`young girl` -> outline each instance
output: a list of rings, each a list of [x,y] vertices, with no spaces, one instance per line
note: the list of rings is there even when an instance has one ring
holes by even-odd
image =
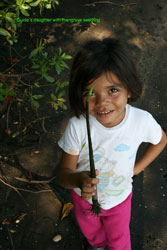
[[[69,91],[69,100],[75,116],[71,118],[65,131],[58,144],[63,150],[59,175],[59,183],[66,188],[72,189],[71,194],[77,220],[82,231],[90,244],[90,249],[103,249],[107,245],[110,250],[131,250],[129,225],[131,212],[132,184],[132,177],[139,174],[143,170],[158,156],[165,146],[167,141],[166,136],[160,126],[148,112],[134,107],[130,105],[141,96],[142,86],[137,76],[135,68],[129,53],[119,41],[114,39],[107,38],[103,40],[95,40],[87,42],[80,50],[74,59],[71,72]],[[89,153],[85,114],[85,105],[88,91],[95,84],[89,103],[90,125],[92,141],[97,178],[90,178]],[[94,216],[91,211],[91,199],[97,186],[98,198],[101,205],[101,214],[98,216]],[[135,162],[136,155],[139,145],[143,142],[149,143],[144,153],[139,160]]]

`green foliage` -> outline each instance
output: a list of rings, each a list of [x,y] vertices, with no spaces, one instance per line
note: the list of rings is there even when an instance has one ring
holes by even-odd
[[[52,56],[48,55],[48,54],[45,50],[46,41],[42,42],[42,39],[40,39],[40,40],[37,44],[36,48],[32,51],[29,57],[31,59],[32,63],[32,68],[37,70],[35,71],[39,76],[40,74],[40,79],[44,79],[48,81],[49,82],[53,83],[55,80],[52,76],[49,75],[49,71],[55,70],[55,68],[57,73],[59,76],[61,72],[66,68],[68,68],[68,65],[64,61],[72,58],[71,56],[64,53],[63,53],[61,48],[59,48],[59,50],[57,54],[56,53]]]
[[[40,13],[42,16],[42,13],[45,8],[48,9],[54,8],[56,7],[54,6],[59,4],[59,0],[15,0],[11,1],[5,0],[1,0],[0,7],[3,10],[0,10],[0,35],[5,36],[8,42],[12,45],[18,41],[18,35],[17,31],[21,26],[21,22],[17,22],[17,20],[20,16],[21,14],[24,16],[29,17],[29,11],[30,11],[32,7],[39,7],[40,9]]]
[[[58,53],[51,53],[47,52],[45,48],[46,44],[46,42],[41,39],[37,41],[36,48],[32,50],[29,56],[29,58],[32,64],[32,69],[35,69],[34,73],[38,76],[35,80],[33,85],[28,88],[25,89],[24,94],[25,98],[28,98],[29,102],[33,110],[38,110],[40,106],[40,104],[39,100],[43,98],[44,96],[40,93],[40,89],[43,85],[44,81],[48,82],[48,92],[50,89],[50,99],[48,102],[51,106],[53,108],[57,111],[60,108],[64,110],[68,109],[65,103],[66,102],[65,98],[66,92],[65,88],[68,86],[68,82],[65,82],[61,83],[60,81],[56,81],[56,79],[53,75],[53,71],[54,73],[57,66],[58,65],[59,66],[58,71],[56,69],[56,71],[58,75],[66,68],[68,68],[67,63],[66,65],[65,60],[68,60],[72,58],[71,56],[66,54],[67,53],[63,53],[61,47],[58,51]],[[50,84],[51,84],[52,88],[49,88]],[[38,94],[35,93],[38,92]]]
[[[4,101],[8,95],[9,96],[11,97],[15,95],[15,93],[12,89],[7,87],[5,88],[4,89],[4,84],[2,83],[0,83],[0,101]]]
[[[68,68],[67,64],[63,61],[65,60],[73,58],[69,55],[64,54],[66,53],[62,53],[62,49],[60,47],[59,50],[58,54],[54,55],[51,59],[50,61],[50,65],[54,67],[56,69],[58,76],[62,71],[63,69]]]
[[[62,82],[64,83],[57,82],[56,86],[57,85],[55,92],[56,93],[51,93],[50,95],[51,99],[50,103],[52,107],[56,110],[58,110],[59,107],[63,109],[64,110],[68,109],[67,108],[67,106],[65,104],[66,100],[64,98],[66,93],[65,89],[66,85],[67,87],[69,83],[67,82]]]
[[[44,95],[32,95],[32,93],[31,93],[29,98],[32,109],[37,110],[40,106],[39,102],[37,100],[41,99],[43,96]]]

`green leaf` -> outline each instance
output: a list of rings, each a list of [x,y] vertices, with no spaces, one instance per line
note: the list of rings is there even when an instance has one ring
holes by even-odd
[[[49,2],[47,5],[46,3],[46,8],[49,9],[51,9],[51,4]]]
[[[68,55],[66,55],[65,54],[64,59],[72,59],[72,56]]]
[[[29,16],[29,14],[25,9],[21,9],[21,13],[25,16]]]
[[[90,97],[92,94],[93,90],[96,85],[94,84],[90,89],[87,95],[87,100],[85,101],[89,102]]]
[[[52,100],[55,101],[57,100],[57,98],[52,92],[51,95],[50,95]]]
[[[56,70],[58,75],[61,73],[62,69],[59,64],[56,64]]]
[[[52,0],[52,2],[53,6],[55,4],[59,5],[59,1],[57,0]]]
[[[12,21],[7,20],[12,24],[10,24],[12,28],[16,31],[17,27],[15,22],[14,19],[10,18],[11,20]]]
[[[34,83],[35,87],[40,87],[39,82],[36,82]]]
[[[12,37],[7,37],[7,41],[11,44],[9,45],[13,45],[13,41]]]
[[[65,90],[61,91],[58,95],[58,98],[60,98],[65,95]]]
[[[67,108],[67,106],[62,102],[58,102],[58,104],[62,109],[66,110]]]
[[[30,98],[30,103],[32,108],[34,109],[38,109],[40,105],[39,105],[38,101],[34,100],[31,96]]]
[[[21,5],[22,4],[22,0],[16,0],[16,3],[17,5]]]
[[[38,0],[35,2],[29,4],[33,7],[37,6],[40,2],[40,0]]]
[[[25,10],[26,9],[31,9],[31,7],[29,5],[25,4],[24,4],[20,7],[23,7],[21,8]]]
[[[63,82],[61,85],[61,88],[63,88],[69,85],[69,82],[65,81],[67,82]]]
[[[0,28],[0,35],[7,36],[11,37],[11,34],[6,30],[2,28]]]
[[[6,20],[10,22],[11,24],[14,23],[15,25],[15,20],[13,18],[6,16]]]
[[[7,12],[6,15],[6,17],[9,17],[16,18],[16,14],[12,12]]]
[[[54,82],[54,78],[48,75],[45,75],[44,78],[49,82]]]
[[[34,48],[36,49],[32,50],[29,56],[29,59],[31,59],[31,58],[36,56],[38,53],[39,49],[38,48]]]
[[[59,55],[63,54],[62,53],[62,49],[60,47],[59,49]]]
[[[44,96],[42,95],[32,95],[32,98],[36,100],[40,99]]]
[[[57,112],[58,108],[58,104],[54,104],[54,106],[53,106]]]
[[[31,68],[35,69],[40,68],[40,66],[35,64],[31,66],[33,67]]]
[[[14,96],[15,94],[15,93],[12,89],[8,89],[7,94],[11,96]]]

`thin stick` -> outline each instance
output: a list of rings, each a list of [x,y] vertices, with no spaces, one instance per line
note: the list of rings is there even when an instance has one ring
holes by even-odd
[[[110,1],[101,1],[97,2],[94,2],[89,4],[85,4],[85,6],[95,6],[97,4],[103,4],[104,3],[113,5],[121,7],[131,6],[132,5],[136,5],[136,3],[122,4],[115,3]]]
[[[93,89],[95,86],[94,84],[89,91],[87,96],[86,105],[86,118],[87,132],[88,136],[89,152],[90,169],[90,174],[91,178],[96,178],[96,174],[94,161],[93,154],[92,143],[90,130],[89,117],[89,99],[92,93]],[[95,215],[97,215],[101,213],[100,209],[100,205],[98,201],[97,193],[97,189],[96,187],[95,194],[92,198],[92,210]]]
[[[6,130],[8,130],[9,126],[9,113],[12,103],[10,103],[7,110],[6,119]]]
[[[11,243],[12,247],[13,250],[15,250],[12,236],[8,227],[7,226],[9,236],[10,238]]]
[[[30,190],[17,187],[17,188],[14,186],[9,184],[0,178],[0,183],[1,181],[4,185],[9,187],[10,188],[11,188],[17,192],[18,194],[24,201],[26,203],[23,197],[19,191],[18,190],[26,192],[29,192],[35,194],[46,192],[52,192],[52,189],[46,189],[38,191],[32,191]]]
[[[16,191],[18,195],[19,195],[26,205],[27,207],[28,205],[25,200],[24,198],[18,190],[19,189],[7,183],[3,180],[0,178],[0,182],[4,184],[4,185],[10,187],[8,188],[12,188],[15,192]]]
[[[17,77],[24,76],[31,75],[35,73],[35,71],[32,72],[20,74],[4,74],[0,73],[0,76],[15,77]]]

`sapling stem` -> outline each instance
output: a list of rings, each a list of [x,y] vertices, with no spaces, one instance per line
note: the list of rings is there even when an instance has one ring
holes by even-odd
[[[89,100],[92,93],[93,89],[95,86],[94,84],[90,89],[87,96],[86,103],[86,117],[87,133],[88,137],[89,153],[90,169],[90,177],[92,178],[96,178],[96,174],[94,161],[92,145],[91,134],[90,130],[89,115]],[[97,188],[96,186],[95,194],[92,198],[92,210],[94,215],[97,215],[101,213],[100,209],[100,205],[98,201]]]

